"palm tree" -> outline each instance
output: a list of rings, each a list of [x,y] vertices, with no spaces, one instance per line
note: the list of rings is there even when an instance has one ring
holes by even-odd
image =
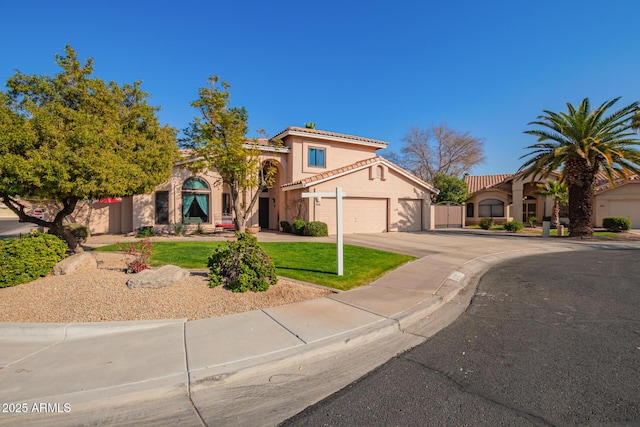
[[[541,126],[542,129],[529,130],[524,132],[538,137],[538,142],[525,148],[533,150],[520,158],[530,157],[521,167],[519,171],[524,171],[524,177],[545,177],[562,166],[560,181],[567,185],[569,194],[569,206],[570,236],[589,236],[593,234],[592,226],[594,190],[597,172],[602,171],[613,186],[616,178],[628,179],[631,174],[640,174],[640,153],[634,146],[640,145],[637,135],[632,129],[632,119],[638,111],[639,102],[635,102],[607,116],[605,114],[620,98],[605,102],[598,109],[591,110],[589,99],[585,98],[577,108],[567,102],[568,113],[557,113],[545,110],[543,115],[529,125]]]
[[[569,197],[568,189],[564,183],[557,181],[547,181],[546,184],[538,184],[538,189],[535,194],[545,197],[551,198],[554,202],[551,222],[557,229],[560,221],[559,216],[561,203],[568,203]]]

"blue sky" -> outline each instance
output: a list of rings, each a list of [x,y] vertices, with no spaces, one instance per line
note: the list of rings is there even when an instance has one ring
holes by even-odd
[[[639,99],[640,54],[638,28],[640,1],[631,0],[441,1],[335,1],[309,2],[287,1],[153,1],[119,0],[75,1],[0,1],[0,79],[3,85],[16,69],[28,74],[55,74],[58,70],[53,56],[70,43],[82,59],[94,58],[96,76],[121,83],[143,80],[142,88],[152,95],[151,104],[161,106],[160,121],[182,130],[186,127],[196,112],[189,104],[212,73],[231,83],[232,105],[247,107],[251,137],[259,127],[272,136],[288,126],[301,126],[312,120],[319,129],[389,141],[391,150],[399,150],[403,136],[411,126],[426,127],[443,122],[484,140],[487,162],[470,170],[472,174],[514,173],[518,168],[526,146],[535,143],[535,138],[522,133],[544,109],[560,111],[588,96],[594,105],[621,95],[620,108]]]

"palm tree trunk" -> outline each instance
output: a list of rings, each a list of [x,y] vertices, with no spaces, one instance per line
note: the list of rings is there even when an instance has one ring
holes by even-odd
[[[566,170],[569,195],[569,205],[570,237],[593,236],[593,204],[595,185],[595,175],[597,171],[593,171],[584,159],[572,159],[566,163]]]
[[[558,200],[554,200],[553,210],[552,217],[552,222],[554,226],[557,230],[560,224],[559,212],[560,214],[560,204]]]

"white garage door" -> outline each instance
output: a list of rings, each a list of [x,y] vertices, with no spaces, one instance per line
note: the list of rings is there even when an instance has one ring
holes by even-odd
[[[610,200],[608,204],[609,204],[609,216],[622,217],[626,218],[630,220],[632,228],[640,228],[640,200]]]
[[[397,227],[398,231],[422,231],[422,200],[416,199],[399,199],[398,204],[398,212]]]
[[[363,198],[343,198],[343,233],[375,233],[387,231],[387,199]],[[335,199],[326,199],[322,198],[319,206],[315,206],[315,217],[317,221],[321,221],[327,223],[330,234],[336,234],[336,226],[335,222],[336,216],[335,203]]]

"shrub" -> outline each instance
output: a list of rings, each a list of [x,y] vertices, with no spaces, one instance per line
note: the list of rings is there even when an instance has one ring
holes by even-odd
[[[631,223],[629,219],[622,217],[604,217],[603,220],[603,227],[607,229],[608,231],[617,232],[627,231],[631,229]]]
[[[20,238],[11,238],[0,241],[0,288],[26,283],[39,277],[47,275],[58,262],[63,259],[68,249],[66,242],[56,236],[35,231]]]
[[[175,235],[178,236],[182,236],[185,226],[183,223],[175,223],[171,225],[171,228]]]
[[[489,230],[493,224],[493,218],[482,218],[480,221],[480,227],[485,230]]]
[[[154,232],[153,227],[149,226],[145,226],[145,227],[140,228],[138,232],[135,237],[138,238],[147,238],[155,236]]]
[[[318,221],[314,221],[306,224],[304,231],[304,235],[315,237],[319,237],[328,236],[328,227],[326,223]]]
[[[280,226],[281,226],[283,231],[287,233],[292,233],[293,231],[291,223],[287,222],[289,221],[282,221],[280,222]]]
[[[88,227],[82,224],[76,223],[70,223],[63,226],[68,229],[73,234],[80,244],[85,243],[90,236],[90,232]]]
[[[507,231],[513,232],[517,232],[521,231],[524,227],[523,223],[519,221],[508,221],[503,224],[504,229]]]
[[[152,254],[152,243],[148,238],[140,240],[139,244],[131,243],[128,245],[118,245],[119,249],[126,252],[127,258],[126,262],[127,266],[127,273],[137,273],[150,268],[150,261]]]
[[[293,221],[292,228],[293,226],[293,232],[298,235],[303,235],[306,224],[306,222],[298,219]]]
[[[256,237],[249,233],[236,232],[237,240],[233,242],[229,242],[217,248],[208,259],[208,266],[210,270],[209,279],[209,287],[214,287],[222,284],[234,292],[245,292],[249,290],[255,292],[264,291],[277,282],[277,277],[274,263],[258,244]]]
[[[538,219],[534,216],[528,216],[526,219],[526,220],[529,224],[529,227],[534,227],[534,224],[537,220]]]

